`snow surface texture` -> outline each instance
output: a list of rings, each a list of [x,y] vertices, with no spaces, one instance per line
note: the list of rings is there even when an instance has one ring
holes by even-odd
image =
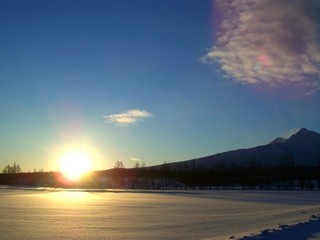
[[[320,191],[297,192],[293,191],[284,192],[278,191],[123,191],[92,191],[36,189],[24,190],[0,188],[0,238],[4,240],[13,239],[93,239],[218,239],[290,239],[309,240],[320,239]]]
[[[265,240],[269,239],[278,240],[286,239],[295,240],[300,240],[307,239],[311,240],[320,239],[320,217],[316,216],[312,216],[312,218],[308,222],[300,223],[292,226],[284,225],[279,226],[279,229],[266,229],[264,230],[259,234],[255,236],[248,237],[248,236],[238,239],[241,240]],[[233,237],[229,238],[232,239]]]

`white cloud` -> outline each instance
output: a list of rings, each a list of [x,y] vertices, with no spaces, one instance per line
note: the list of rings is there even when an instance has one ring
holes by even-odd
[[[314,7],[319,7],[319,3],[313,0],[216,0],[215,5],[221,12],[222,17],[220,21],[216,44],[212,48],[205,57],[201,58],[205,62],[218,62],[226,73],[237,81],[246,84],[264,84],[270,86],[290,86],[295,85],[309,92],[315,92],[320,90],[320,56],[319,33],[319,25],[314,19],[316,15],[313,15]]]
[[[120,126],[124,126],[127,127],[140,121],[143,121],[143,119],[148,118],[153,116],[152,114],[147,111],[143,110],[136,109],[132,109],[125,112],[121,113],[104,116],[103,117],[105,118],[106,122],[115,123]]]

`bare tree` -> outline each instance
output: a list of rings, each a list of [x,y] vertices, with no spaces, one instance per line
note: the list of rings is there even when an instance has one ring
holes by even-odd
[[[123,163],[123,162],[118,160],[118,162],[117,160],[114,166],[115,170],[116,169],[124,168],[125,167]]]
[[[140,168],[140,164],[141,163],[137,162],[134,164],[134,168],[137,168],[135,169]]]
[[[13,174],[19,173],[21,172],[21,168],[19,164],[14,163],[12,167],[10,164],[6,165],[2,171],[2,173],[6,173]]]

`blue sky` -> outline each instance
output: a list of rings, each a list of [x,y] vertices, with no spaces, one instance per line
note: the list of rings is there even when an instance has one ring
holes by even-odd
[[[57,170],[57,160],[59,153],[68,149],[84,147],[92,152],[94,169],[111,168],[116,160],[123,161],[126,167],[131,167],[138,161],[150,165],[186,160],[234,149],[251,147],[264,144],[279,136],[287,136],[302,127],[320,132],[319,90],[320,72],[319,19],[315,12],[319,5],[315,2],[296,1],[288,7],[289,1],[267,0],[268,4],[251,3],[247,0],[240,6],[232,0],[220,1],[167,0],[163,1],[124,0],[78,1],[2,0],[0,4],[0,76],[1,80],[0,97],[0,153],[1,165],[18,162],[24,171],[42,168],[46,170]]]

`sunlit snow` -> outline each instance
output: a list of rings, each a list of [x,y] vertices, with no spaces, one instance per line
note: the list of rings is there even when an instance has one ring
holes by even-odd
[[[2,239],[89,239],[236,239],[247,236],[245,239],[278,239],[276,234],[283,233],[291,226],[300,226],[300,230],[291,229],[291,236],[304,236],[301,238],[289,238],[293,239],[316,239],[320,231],[319,217],[320,211],[320,191],[285,192],[277,191],[115,191],[109,190],[91,191],[52,189],[14,189],[2,187],[0,191],[0,230]],[[313,226],[304,227],[311,218]],[[260,234],[260,238],[253,238],[256,234]]]

